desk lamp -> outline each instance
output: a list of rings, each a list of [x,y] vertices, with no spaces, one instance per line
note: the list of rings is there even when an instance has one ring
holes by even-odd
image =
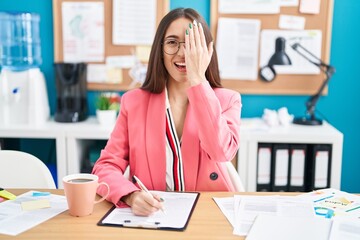
[[[291,44],[291,48],[308,61],[319,68],[323,72],[325,73],[326,77],[319,89],[315,94],[311,95],[309,99],[305,102],[306,108],[306,116],[294,119],[293,122],[294,124],[309,125],[322,125],[322,120],[315,117],[315,108],[316,104],[320,97],[325,87],[328,83],[330,79],[335,72],[335,68],[330,65],[325,63],[320,59],[313,54],[300,44],[298,43]],[[273,65],[289,65],[285,60],[284,63],[280,61],[275,64],[271,61],[275,55],[280,53],[275,52],[273,56],[270,59],[269,63],[265,66],[260,69],[260,75],[261,79],[269,82],[275,79],[276,75],[275,68],[274,70]],[[276,45],[279,40],[285,45],[285,39],[281,37],[276,39]],[[281,54],[285,54],[284,50]],[[282,48],[285,49],[285,46]]]

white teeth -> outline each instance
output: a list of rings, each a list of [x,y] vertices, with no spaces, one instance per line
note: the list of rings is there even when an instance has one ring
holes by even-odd
[[[184,63],[176,63],[176,65],[182,66],[186,66],[186,64]]]

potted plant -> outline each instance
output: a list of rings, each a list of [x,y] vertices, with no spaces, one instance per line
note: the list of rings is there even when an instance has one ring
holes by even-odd
[[[107,127],[113,127],[115,123],[117,115],[119,111],[120,107],[120,102],[121,98],[119,94],[118,93],[108,92],[103,92],[97,97],[96,104],[96,115],[99,122],[102,126]]]

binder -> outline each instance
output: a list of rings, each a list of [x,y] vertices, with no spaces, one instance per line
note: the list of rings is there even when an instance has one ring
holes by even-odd
[[[294,192],[305,192],[306,190],[306,161],[307,149],[307,145],[303,144],[303,145],[298,144],[296,145],[290,145],[290,156],[289,163],[290,167],[289,180],[289,191]]]
[[[258,146],[257,177],[257,186],[256,190],[259,191],[270,191],[272,190],[271,177],[271,164],[272,146],[271,144],[259,143]]]
[[[310,153],[310,162],[309,167],[310,167],[309,171],[310,175],[309,182],[310,190],[322,189],[323,188],[330,188],[331,164],[331,160],[332,148],[330,144],[319,144],[317,145],[312,145],[312,150]]]
[[[272,161],[272,174],[273,180],[272,191],[288,191],[289,185],[288,186],[289,170],[289,145],[287,144],[274,144],[273,146]]]
[[[200,194],[196,192],[171,192],[151,191],[164,199],[163,205],[166,213],[159,211],[147,217],[141,216],[137,216],[133,214],[130,207],[124,208],[117,208],[114,206],[108,211],[98,223],[97,225],[102,226],[123,227],[152,229],[163,230],[170,230],[181,231],[185,230],[195,207]]]

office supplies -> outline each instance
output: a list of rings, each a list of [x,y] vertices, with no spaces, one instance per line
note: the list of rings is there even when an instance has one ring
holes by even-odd
[[[271,165],[272,145],[270,144],[264,144],[260,143],[258,146],[258,153],[257,174],[257,191],[271,191],[272,184],[271,183]]]
[[[303,144],[304,145],[290,145],[290,157],[289,161],[290,167],[290,174],[289,191],[305,191],[306,189],[306,182],[305,184],[306,177],[305,172],[306,174],[306,153],[307,145]]]
[[[2,188],[0,188],[0,197],[11,200],[15,199],[16,197],[15,195],[9,192]]]
[[[22,210],[27,211],[39,209],[46,208],[50,208],[50,203],[48,199],[36,199],[38,200],[27,201],[21,202],[21,206]]]
[[[193,193],[181,192],[164,192],[154,191],[153,193],[161,196],[164,200],[164,205],[167,211],[166,215],[161,210],[147,217],[134,215],[130,207],[126,208],[120,208],[112,207],[98,223],[99,226],[129,227],[158,229],[163,230],[170,230],[183,231],[186,227],[199,197],[199,193],[191,192]]]
[[[286,144],[275,144],[273,145],[272,162],[272,175],[273,179],[272,184],[272,191],[288,191],[289,175],[289,146]]]
[[[67,205],[66,201],[65,196],[63,196],[52,194],[48,196],[33,197],[32,195],[33,191],[29,191],[18,196],[16,200],[9,200],[4,202],[0,204],[0,210],[1,214],[0,219],[0,234],[12,235],[13,236],[17,235],[53,217],[67,209]],[[26,204],[25,208],[29,210],[25,211],[21,207],[24,203],[29,201],[31,198],[31,202],[36,201],[35,204]],[[51,207],[39,209],[35,209],[39,207],[38,203],[40,203],[40,206],[44,206],[47,201]]]
[[[133,178],[137,181],[136,182],[143,191],[144,191],[153,197],[153,196],[143,183],[141,182],[139,178],[137,178],[134,174]],[[165,214],[165,211],[162,207],[161,209],[163,213],[164,212]]]

